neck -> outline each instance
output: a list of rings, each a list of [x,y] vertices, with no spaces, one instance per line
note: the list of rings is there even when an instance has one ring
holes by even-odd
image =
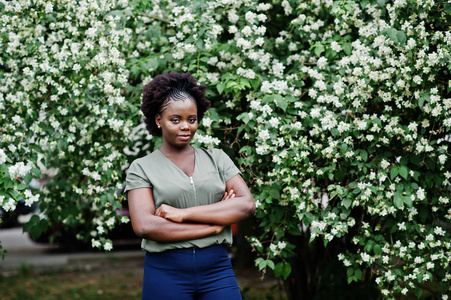
[[[161,152],[167,156],[174,155],[181,155],[190,153],[194,151],[192,146],[191,145],[187,145],[183,147],[177,148],[178,147],[173,147],[165,143],[163,143],[159,149],[160,151]]]

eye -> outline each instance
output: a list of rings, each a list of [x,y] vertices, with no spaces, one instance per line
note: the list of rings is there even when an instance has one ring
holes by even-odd
[[[190,118],[189,121],[191,123],[195,123],[197,120],[197,118]]]
[[[172,122],[176,124],[180,122],[181,121],[177,118],[174,118],[170,120],[172,121]]]

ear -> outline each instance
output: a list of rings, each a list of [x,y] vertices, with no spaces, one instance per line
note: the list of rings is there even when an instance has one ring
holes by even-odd
[[[156,114],[155,119],[155,121],[158,127],[162,126],[161,125],[161,116],[158,114]]]

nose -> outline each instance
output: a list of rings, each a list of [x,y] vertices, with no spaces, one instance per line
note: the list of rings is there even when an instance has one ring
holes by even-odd
[[[182,121],[180,124],[181,131],[182,130],[188,130],[190,129],[189,124],[187,121]]]

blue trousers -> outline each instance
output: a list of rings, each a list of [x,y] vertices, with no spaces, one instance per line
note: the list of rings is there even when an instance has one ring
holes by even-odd
[[[234,300],[241,300],[241,295],[225,245],[214,245],[206,248],[192,248],[171,250],[160,253],[146,253],[145,258],[142,297],[143,300]]]

